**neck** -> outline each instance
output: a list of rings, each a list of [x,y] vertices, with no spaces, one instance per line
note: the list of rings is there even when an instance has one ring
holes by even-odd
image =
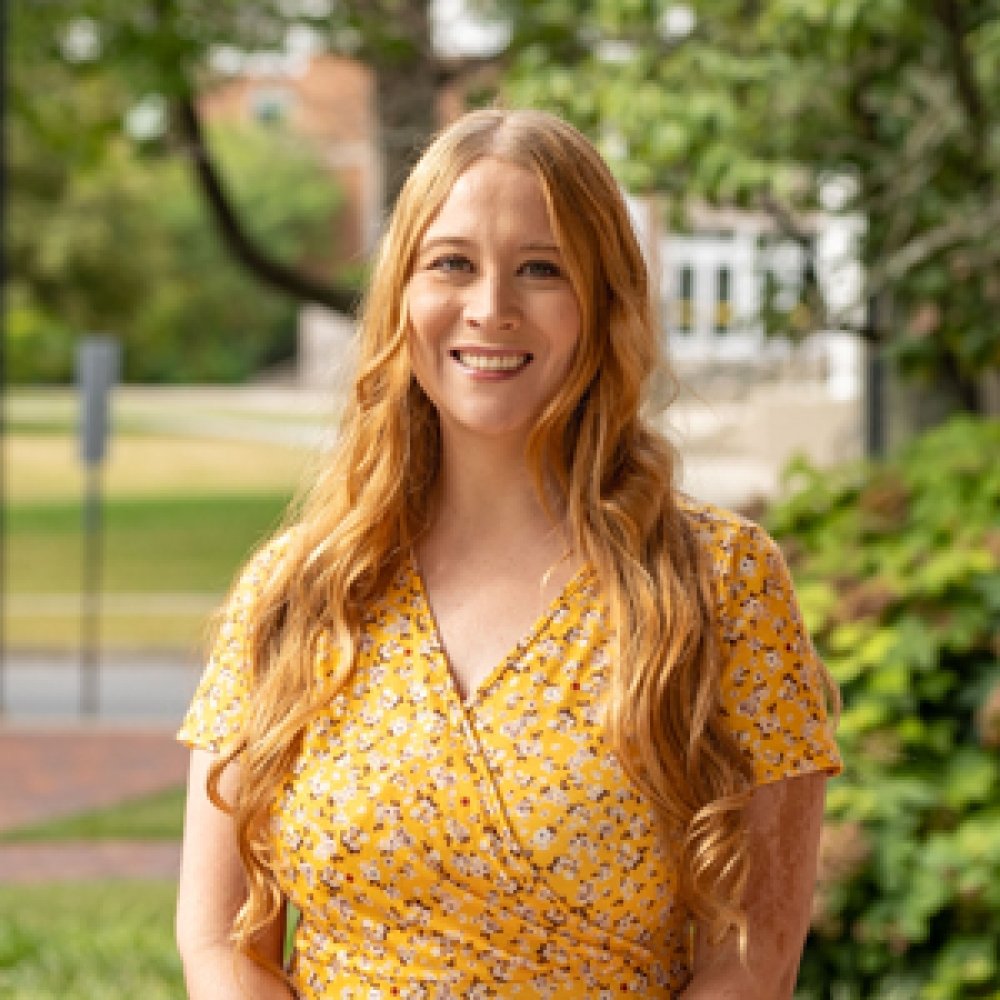
[[[524,442],[503,440],[484,442],[478,441],[468,447],[446,434],[442,443],[442,458],[435,515],[432,533],[456,539],[474,539],[478,544],[503,543],[512,536],[540,538],[552,532],[556,525],[543,506],[524,455]]]

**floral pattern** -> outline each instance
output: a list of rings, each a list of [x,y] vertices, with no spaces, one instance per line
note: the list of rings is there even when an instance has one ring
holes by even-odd
[[[546,998],[677,997],[689,978],[690,915],[676,901],[677,855],[655,829],[651,807],[634,789],[602,736],[599,707],[609,669],[611,636],[595,575],[585,567],[470,699],[462,701],[453,682],[418,571],[405,560],[393,584],[365,617],[355,674],[308,726],[302,750],[270,812],[274,875],[283,892],[301,911],[291,975],[301,1000],[364,1000],[509,997]],[[713,507],[692,504],[688,510],[715,569],[718,635],[724,659],[723,713],[750,758],[758,784],[817,770],[832,774],[841,766],[825,712],[816,662],[778,549],[759,527]],[[236,740],[249,686],[243,647],[247,614],[269,568],[282,555],[279,541],[253,559],[234,593],[225,626],[178,738],[218,753]],[[326,675],[332,664],[321,656],[315,668]]]

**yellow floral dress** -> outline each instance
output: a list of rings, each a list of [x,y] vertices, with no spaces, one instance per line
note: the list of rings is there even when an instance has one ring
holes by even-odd
[[[387,1000],[391,998],[546,998],[677,997],[689,979],[688,914],[676,901],[677,855],[657,834],[650,805],[635,791],[603,739],[598,709],[609,668],[611,635],[594,573],[584,568],[467,702],[457,694],[416,566],[405,560],[388,592],[368,611],[355,675],[307,728],[300,757],[271,808],[274,878],[301,913],[290,977],[301,1000]],[[716,570],[719,644],[726,658],[723,700],[726,720],[746,750],[758,784],[815,771],[836,774],[841,764],[827,721],[813,647],[805,634],[784,563],[774,543],[758,527],[717,508],[691,505],[690,513]],[[187,744],[220,753],[237,739],[246,700],[245,621],[261,582],[281,553],[281,543],[267,547],[251,562],[236,588],[220,638],[178,737]],[[331,669],[321,656],[316,670]]]

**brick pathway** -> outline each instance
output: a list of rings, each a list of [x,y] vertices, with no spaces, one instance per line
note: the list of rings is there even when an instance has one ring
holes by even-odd
[[[171,731],[92,728],[82,727],[47,730],[0,728],[0,831],[113,804],[182,784],[186,776],[187,750],[174,742]],[[174,843],[102,841],[60,843],[0,844],[0,883],[114,877],[132,878],[176,876],[180,848]]]
[[[179,868],[180,844],[175,842],[81,841],[53,843],[0,844],[0,885],[46,881],[71,881],[111,879],[176,879]]]

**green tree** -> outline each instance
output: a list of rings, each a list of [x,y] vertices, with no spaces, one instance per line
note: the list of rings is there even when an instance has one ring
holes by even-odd
[[[352,308],[354,291],[331,286],[283,262],[249,233],[203,136],[196,97],[211,81],[209,53],[221,43],[245,49],[280,48],[291,28],[311,27],[329,49],[362,57],[375,71],[390,202],[408,161],[432,129],[440,89],[490,63],[510,69],[503,88],[513,102],[555,108],[594,136],[630,187],[667,194],[676,208],[693,196],[769,211],[789,235],[810,244],[795,220],[820,205],[831,179],[850,192],[838,210],[859,214],[868,221],[859,252],[868,277],[867,298],[889,307],[872,312],[885,318],[861,328],[911,374],[932,378],[966,409],[981,408],[976,373],[997,366],[1000,337],[992,317],[1000,300],[997,204],[1000,0],[847,0],[834,4],[805,0],[704,0],[683,5],[659,0],[469,0],[485,16],[506,21],[511,39],[505,50],[488,59],[446,57],[434,49],[428,0],[146,0],[125,6],[113,0],[55,1],[17,6],[12,28],[14,60],[29,50],[65,64],[74,24],[98,25],[99,55],[69,67],[76,76],[109,66],[124,83],[125,104],[145,94],[163,94],[173,111],[176,147],[187,151],[226,246],[262,282],[342,310]],[[15,72],[13,109],[29,118],[36,87],[19,88]],[[813,282],[805,299],[817,327],[831,322]]]
[[[225,174],[197,113],[199,89],[211,85],[207,56],[214,46],[227,42],[252,48],[280,42],[291,22],[287,16],[279,16],[279,3],[197,3],[184,0],[151,0],[125,5],[109,0],[53,0],[44,4],[14,4],[10,20],[10,108],[14,139],[20,135],[52,163],[50,182],[55,184],[92,167],[120,142],[127,114],[145,99],[163,100],[169,123],[160,148],[189,165],[223,244],[237,261],[256,274],[256,280],[295,298],[312,298],[347,310],[355,300],[355,289],[336,287],[263,242],[240,212],[232,191],[240,180]],[[14,257],[11,267],[16,275],[25,261]],[[14,177],[15,199],[23,189]]]
[[[48,150],[33,143],[30,130],[18,130],[13,138],[12,170],[18,195],[10,206],[9,243],[15,276],[10,291],[8,342],[13,381],[64,381],[72,376],[74,339],[81,332],[100,331],[118,333],[125,342],[125,377],[145,381],[211,380],[230,381],[245,378],[260,366],[292,355],[294,347],[294,301],[257,283],[229,257],[209,223],[183,163],[156,152],[143,152],[122,137],[107,141],[101,157],[66,171],[58,164],[51,182],[45,182]],[[229,130],[212,133],[213,152],[234,180],[232,197],[256,237],[282,257],[322,267],[329,246],[332,217],[341,202],[340,193],[324,170],[300,147],[262,130]]]
[[[867,274],[866,297],[880,300],[889,319],[861,329],[914,377],[932,379],[966,410],[981,409],[976,373],[1000,366],[1000,328],[995,319],[1000,302],[1000,142],[1000,2],[996,0],[844,0],[835,4],[810,0],[701,0],[682,5],[653,0],[595,0],[530,3],[500,2],[515,29],[511,47],[517,54],[505,88],[512,102],[554,108],[594,135],[628,186],[669,195],[676,209],[693,196],[769,212],[789,236],[806,241],[795,220],[823,205],[832,181],[843,193],[836,211],[860,214],[867,222],[858,252]],[[810,297],[815,327],[846,318],[827,316],[814,285]]]
[[[298,300],[319,302],[341,312],[354,311],[357,290],[307,271],[279,255],[256,235],[231,195],[232,181],[214,155],[198,110],[198,97],[214,83],[211,55],[221,46],[247,51],[282,51],[291,31],[308,31],[329,50],[362,59],[375,71],[379,136],[387,181],[384,201],[390,205],[415,153],[436,127],[438,98],[445,85],[478,66],[480,61],[439,56],[433,43],[429,4],[424,0],[141,0],[125,5],[118,0],[48,0],[44,3],[16,4],[11,16],[11,114],[56,156],[73,146],[74,156],[100,156],[128,110],[150,96],[165,100],[171,125],[163,145],[189,163],[222,241],[234,259],[253,274],[256,280]],[[80,115],[75,107],[79,87],[95,80],[108,91],[100,113]]]
[[[131,377],[144,381],[243,380],[265,365],[292,357],[295,349],[296,301],[257,281],[230,256],[207,221],[200,199],[183,164],[168,157],[131,164],[133,171],[142,174],[143,186],[135,207],[137,217],[152,223],[159,236],[158,266],[146,268],[146,293],[143,304],[133,315],[130,333],[135,349],[126,370]],[[342,193],[321,166],[301,146],[259,129],[213,130],[211,144],[220,165],[232,179],[231,198],[253,238],[284,260],[295,261],[300,269],[320,276],[328,270],[332,220],[342,203]]]

